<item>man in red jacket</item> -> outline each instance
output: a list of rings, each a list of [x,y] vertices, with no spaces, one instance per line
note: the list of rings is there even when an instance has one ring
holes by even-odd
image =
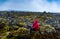
[[[39,31],[39,27],[40,28],[38,19],[35,19],[33,23],[33,25],[30,30],[30,33],[32,33],[32,29],[34,31]]]

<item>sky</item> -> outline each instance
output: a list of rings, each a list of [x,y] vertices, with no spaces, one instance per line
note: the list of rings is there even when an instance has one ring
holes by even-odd
[[[0,11],[9,11],[13,10],[18,11],[27,11],[40,12],[46,11],[47,12],[60,12],[60,0],[0,0]]]

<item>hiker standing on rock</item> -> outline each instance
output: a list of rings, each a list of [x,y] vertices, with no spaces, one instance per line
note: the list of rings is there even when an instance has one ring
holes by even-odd
[[[36,18],[34,21],[32,26],[30,30],[30,35],[32,32],[33,31],[39,31],[39,27],[40,28],[38,19]]]

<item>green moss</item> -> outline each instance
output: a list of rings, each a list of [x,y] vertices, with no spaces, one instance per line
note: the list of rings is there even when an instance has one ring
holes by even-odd
[[[5,32],[1,38],[2,39],[8,39],[7,36],[8,36],[10,32]]]

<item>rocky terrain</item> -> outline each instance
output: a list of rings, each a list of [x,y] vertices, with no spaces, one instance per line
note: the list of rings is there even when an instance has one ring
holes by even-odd
[[[0,39],[60,39],[60,25],[59,27],[60,23],[60,14],[56,14],[55,12],[53,15],[53,13],[39,12],[21,12],[17,11],[19,12],[14,11],[16,12],[12,11],[0,11]],[[32,25],[35,18],[38,18],[40,25],[40,30],[38,31],[33,31],[31,35],[30,33],[30,29]]]

